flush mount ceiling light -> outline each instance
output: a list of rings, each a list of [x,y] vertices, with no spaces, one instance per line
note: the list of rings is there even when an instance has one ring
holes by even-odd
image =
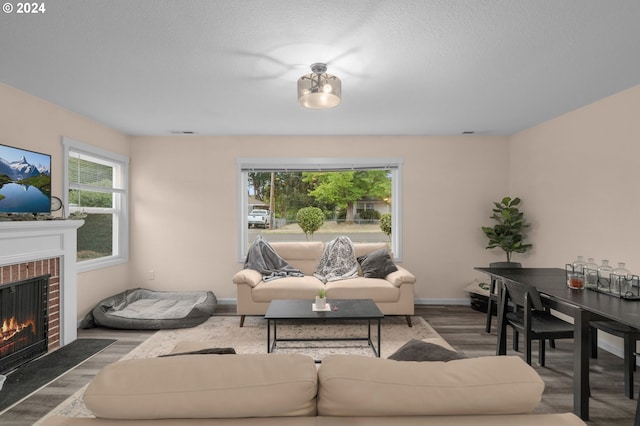
[[[327,67],[325,63],[314,63],[311,67],[312,73],[302,76],[298,81],[298,99],[301,105],[306,108],[315,109],[329,109],[338,105],[341,101],[341,81],[338,77],[326,73]]]

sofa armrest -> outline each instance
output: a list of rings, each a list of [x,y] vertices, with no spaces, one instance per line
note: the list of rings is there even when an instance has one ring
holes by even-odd
[[[233,283],[238,284],[247,284],[253,287],[259,284],[262,280],[262,274],[256,270],[250,269],[244,269],[239,271],[234,275],[232,279]]]
[[[385,279],[393,284],[394,286],[399,287],[403,284],[407,283],[408,284],[415,284],[416,280],[416,277],[403,267],[396,265],[398,269],[397,271],[393,272],[385,277]]]

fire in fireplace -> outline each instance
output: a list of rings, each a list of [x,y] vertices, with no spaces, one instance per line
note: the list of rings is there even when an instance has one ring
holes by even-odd
[[[0,322],[2,326],[0,340],[0,374],[16,368],[22,364],[47,352],[47,338],[48,322],[47,307],[49,282],[49,274],[28,279],[0,286]]]
[[[34,319],[30,318],[23,322],[19,322],[14,316],[8,319],[3,319],[2,328],[2,346],[0,346],[0,355],[3,351],[7,351],[14,343],[30,339],[37,335],[37,330]]]

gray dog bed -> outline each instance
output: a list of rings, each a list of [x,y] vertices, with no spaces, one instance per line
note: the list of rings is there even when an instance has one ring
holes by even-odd
[[[150,330],[184,328],[193,327],[205,321],[214,313],[217,301],[215,296],[211,291],[193,292],[161,292],[138,288],[126,291],[102,300],[84,319],[81,323],[80,328],[104,327],[118,329],[145,329]]]

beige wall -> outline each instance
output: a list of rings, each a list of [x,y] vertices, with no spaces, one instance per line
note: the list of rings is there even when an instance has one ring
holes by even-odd
[[[479,227],[487,222],[493,200],[501,198],[508,189],[508,140],[500,137],[256,137],[134,137],[131,144],[132,218],[131,272],[133,285],[165,290],[176,289],[212,289],[219,298],[235,298],[235,288],[230,277],[242,267],[237,261],[238,194],[236,161],[238,157],[403,157],[403,222],[404,266],[417,276],[416,294],[417,298],[447,301],[468,297],[462,290],[474,277],[473,267],[502,259],[501,253],[484,250],[485,240]],[[148,280],[149,270],[155,271],[155,281]]]
[[[640,128],[637,124],[640,113],[640,85],[632,88],[514,135],[510,142],[511,192],[525,199],[523,206],[533,225],[530,234],[534,247],[526,260],[526,265],[533,267],[562,267],[579,256],[594,257],[598,265],[604,257],[615,267],[618,262],[625,262],[632,273],[640,274],[640,261],[638,243],[640,239],[640,200],[638,193],[640,178],[638,163],[640,156]],[[599,344],[608,350],[622,356],[622,339],[600,333]]]
[[[640,156],[640,128],[637,124],[640,113],[640,85],[514,135],[510,141],[510,190],[523,198],[523,208],[532,223],[530,239],[535,246],[526,260],[528,266],[542,266],[563,267],[579,255],[595,258],[598,264],[604,258],[615,264],[620,261],[625,262],[632,272],[640,274],[640,261],[638,243],[640,239],[640,200],[638,193],[640,178],[638,163]]]
[[[52,194],[62,198],[63,151],[61,141],[63,135],[71,138],[125,155],[129,155],[129,141],[127,136],[108,127],[6,85],[0,83],[0,143],[45,153],[52,155]],[[129,286],[129,265],[125,264],[98,271],[78,274],[78,312],[81,317],[100,299],[121,291]]]

